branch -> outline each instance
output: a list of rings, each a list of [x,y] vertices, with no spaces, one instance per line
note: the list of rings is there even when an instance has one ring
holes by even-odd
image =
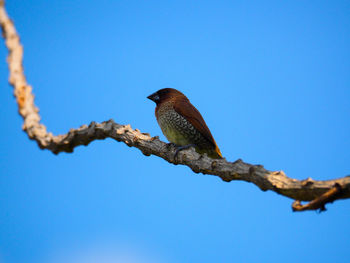
[[[337,199],[337,196],[342,194],[342,188],[337,182],[332,188],[317,198],[304,205],[301,205],[300,201],[295,201],[292,205],[292,207],[293,211],[297,211],[314,210],[319,209],[320,211],[324,211],[326,210],[325,205],[326,203],[330,203]]]
[[[130,147],[137,147],[145,156],[154,155],[162,158],[170,163],[185,165],[192,169],[195,173],[211,174],[219,177],[226,182],[234,180],[239,180],[253,183],[264,191],[270,190],[295,200],[293,211],[316,210],[323,210],[326,203],[339,199],[350,198],[350,176],[333,180],[317,181],[310,178],[301,181],[287,177],[283,171],[270,171],[259,165],[248,164],[239,159],[234,162],[229,162],[224,159],[215,160],[199,154],[192,148],[179,152],[175,161],[174,157],[176,149],[172,146],[161,141],[156,137],[152,137],[147,133],[142,133],[137,129],[132,129],[130,125],[121,125],[111,120],[101,123],[92,122],[88,125],[84,125],[77,129],[71,129],[67,134],[55,136],[47,131],[45,126],[40,123],[39,111],[35,104],[31,86],[27,84],[22,65],[23,53],[23,48],[13,23],[9,18],[5,10],[4,1],[0,0],[0,24],[9,54],[7,60],[10,74],[9,83],[13,87],[20,114],[24,120],[23,129],[28,135],[30,139],[35,140],[41,149],[47,149],[56,154],[63,152],[73,152],[74,148],[80,145],[86,145],[95,140],[101,140],[107,138],[111,138],[119,142],[123,142]],[[311,201],[309,204],[302,206],[299,201]]]

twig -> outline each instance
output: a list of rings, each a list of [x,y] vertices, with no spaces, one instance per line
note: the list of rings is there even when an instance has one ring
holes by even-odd
[[[294,211],[317,210],[324,211],[326,210],[325,206],[327,203],[331,203],[335,200],[338,199],[342,192],[342,188],[337,182],[332,188],[320,196],[315,199],[304,205],[301,204],[300,200],[296,200],[292,205],[293,212]]]

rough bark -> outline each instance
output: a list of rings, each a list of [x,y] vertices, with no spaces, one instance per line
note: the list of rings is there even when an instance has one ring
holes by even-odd
[[[92,122],[88,126],[84,125],[77,129],[71,129],[67,134],[55,136],[47,131],[45,125],[40,123],[39,111],[35,104],[31,86],[27,84],[22,65],[23,53],[23,48],[13,22],[9,19],[4,6],[4,1],[0,1],[0,23],[2,31],[9,53],[7,60],[10,74],[9,83],[13,87],[20,114],[24,119],[23,129],[28,135],[30,139],[35,140],[41,149],[47,149],[56,154],[63,152],[73,152],[74,148],[80,145],[86,145],[95,140],[101,140],[107,138],[111,138],[119,142],[123,142],[129,146],[138,148],[145,156],[156,155],[171,163],[185,165],[192,169],[196,173],[211,174],[219,177],[224,181],[240,180],[253,183],[263,191],[270,190],[295,200],[292,206],[293,211],[324,210],[325,204],[338,199],[350,198],[350,176],[333,180],[319,181],[309,178],[305,180],[298,180],[287,177],[283,171],[270,171],[259,165],[248,164],[239,159],[234,162],[229,162],[225,159],[216,160],[200,155],[192,148],[180,152],[174,160],[176,148],[161,141],[156,137],[152,137],[147,133],[142,133],[137,129],[132,129],[130,125],[121,125],[111,120],[101,123]],[[312,201],[302,206],[300,201]]]

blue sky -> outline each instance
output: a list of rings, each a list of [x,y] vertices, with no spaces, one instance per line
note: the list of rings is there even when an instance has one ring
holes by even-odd
[[[269,170],[284,170],[289,177],[298,178],[330,179],[350,174],[350,123],[350,1],[122,1],[14,0],[7,3],[8,13],[14,20],[24,46],[24,64],[26,76],[33,89],[43,122],[52,133],[59,134],[92,121],[114,120],[164,138],[154,116],[154,104],[145,98],[159,88],[170,87],[182,90],[202,113],[224,156],[231,161],[241,158],[246,162],[262,164]],[[271,192],[262,192],[254,185],[242,182],[223,183],[218,177],[193,174],[189,168],[171,165],[156,156],[146,157],[137,150],[112,140],[96,141],[86,147],[76,148],[74,153],[55,156],[51,152],[40,150],[21,129],[22,121],[18,114],[12,90],[7,83],[8,73],[5,57],[7,53],[3,43],[0,47],[0,120],[2,124],[0,134],[0,263],[20,263],[87,262],[86,258],[100,262],[127,262],[119,257],[136,258],[133,262],[202,262],[347,262],[350,245],[350,201],[339,201],[327,206],[328,211],[320,214],[315,212],[295,213],[291,211],[291,200]]]

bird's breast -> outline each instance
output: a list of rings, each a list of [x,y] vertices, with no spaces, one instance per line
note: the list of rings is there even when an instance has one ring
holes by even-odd
[[[158,109],[157,114],[157,120],[162,131],[169,141],[176,144],[181,146],[185,145],[194,144],[201,139],[201,135],[194,127],[194,126],[172,108],[171,105],[164,105]]]

